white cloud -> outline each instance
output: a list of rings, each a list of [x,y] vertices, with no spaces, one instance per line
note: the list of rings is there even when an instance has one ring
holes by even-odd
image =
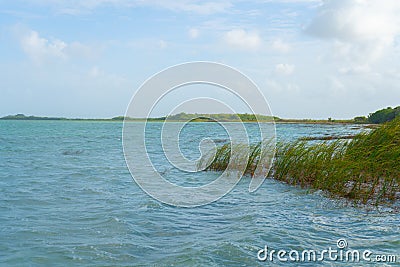
[[[37,63],[41,63],[47,60],[54,59],[65,60],[72,57],[83,58],[81,57],[89,58],[93,58],[96,53],[96,49],[92,49],[84,44],[77,42],[67,43],[59,39],[53,38],[46,38],[41,36],[38,32],[33,30],[27,29],[17,24],[13,29],[19,41],[21,47],[25,54],[35,62]]]
[[[395,38],[400,34],[400,16],[398,16],[400,9],[400,1],[396,0],[345,0],[339,1],[325,0],[319,9],[318,15],[313,20],[310,25],[306,28],[306,32],[321,38],[334,40],[334,46],[336,55],[348,59],[352,64],[367,65],[377,60],[381,59],[387,50],[393,47]]]
[[[368,41],[372,40],[386,42],[392,42],[395,35],[399,34],[400,28],[398,14],[400,10],[400,1],[396,0],[351,0],[335,1],[325,0],[321,7],[318,15],[313,21],[308,28],[309,32],[320,37],[334,38],[339,40],[353,42]]]
[[[294,72],[295,68],[295,66],[291,64],[284,64],[280,63],[282,64],[277,64],[275,67],[275,71],[277,74],[288,75],[292,74]]]
[[[242,29],[235,29],[225,33],[224,38],[225,43],[230,46],[236,48],[248,50],[254,50],[258,49],[261,45],[262,42],[260,37],[258,33],[254,32],[249,32]]]
[[[190,38],[194,39],[198,38],[199,34],[199,30],[195,28],[191,28],[190,30],[189,28],[188,34]]]
[[[68,45],[66,43],[60,40],[56,39],[51,41],[47,39],[43,38],[39,36],[38,32],[34,31],[30,31],[25,34],[21,36],[20,43],[23,50],[30,58],[37,62],[39,62],[46,58],[53,57],[64,59],[67,57],[65,53],[65,49]]]

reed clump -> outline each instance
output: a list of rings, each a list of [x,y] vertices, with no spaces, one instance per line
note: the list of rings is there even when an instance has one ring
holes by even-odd
[[[323,190],[335,196],[343,197],[353,200],[357,203],[381,204],[387,202],[392,202],[399,198],[400,190],[400,119],[396,119],[369,132],[356,135],[352,140],[321,141],[312,143],[303,140],[287,143],[278,143],[276,149],[276,155],[269,175],[276,179],[290,184],[308,188]],[[231,148],[229,143],[217,148],[216,156],[205,170],[225,170],[229,163]],[[250,146],[249,158],[245,173],[254,175],[254,170],[259,160],[264,160],[259,149],[263,144],[261,143]]]
[[[244,170],[244,174],[253,176],[261,172],[265,174],[265,170],[268,170],[271,165],[275,150],[274,146],[275,142],[275,139],[270,140],[265,140],[247,146],[242,144],[238,144],[233,146],[229,143],[224,144],[218,147],[217,148],[214,158],[207,154],[199,163],[199,168],[207,170],[222,171],[226,170],[228,167],[233,170]],[[231,155],[235,155],[235,157],[231,160]]]

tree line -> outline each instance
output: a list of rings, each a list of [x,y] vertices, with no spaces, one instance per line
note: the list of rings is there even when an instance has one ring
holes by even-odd
[[[354,120],[357,123],[366,123],[379,124],[391,121],[395,119],[396,117],[400,117],[400,106],[399,106],[395,108],[390,107],[376,111],[377,112],[370,113],[366,118],[365,116],[355,117]]]

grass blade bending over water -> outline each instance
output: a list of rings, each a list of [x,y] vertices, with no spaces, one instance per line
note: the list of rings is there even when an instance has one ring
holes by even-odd
[[[318,189],[328,192],[335,196],[345,197],[359,203],[375,203],[392,202],[399,196],[400,172],[400,119],[397,119],[367,133],[357,134],[352,141],[341,140],[312,143],[301,140],[289,143],[281,143],[277,144],[276,156],[270,173],[275,179],[303,187]],[[216,156],[205,170],[225,170],[230,159],[231,148],[229,144],[225,144],[217,149]],[[245,173],[253,175],[257,161],[264,158],[259,154],[262,143],[250,146],[249,159]]]
[[[218,147],[214,156],[212,159],[211,155],[207,155],[203,158],[201,160],[199,164],[199,169],[219,171],[223,171],[229,167],[231,170],[240,170],[244,169],[244,174],[253,176],[256,174],[265,172],[271,163],[271,159],[274,153],[273,149],[274,139],[270,140],[265,140],[248,146],[240,144],[235,145],[232,147],[230,143],[224,144]],[[242,163],[248,154],[247,163]],[[231,155],[237,155],[231,161]]]

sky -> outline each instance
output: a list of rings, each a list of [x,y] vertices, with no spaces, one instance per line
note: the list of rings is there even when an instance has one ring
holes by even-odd
[[[369,113],[381,108],[400,105],[400,0],[286,0],[214,1],[176,0],[172,1],[152,0],[0,0],[0,116],[21,113],[29,115],[92,118],[108,118],[124,114],[132,96],[146,79],[169,66],[192,61],[209,61],[223,63],[238,69],[254,81],[266,97],[274,115],[284,118],[351,118]],[[159,116],[169,112],[168,108],[178,98],[170,97],[165,99],[165,107],[159,107]],[[211,88],[197,88],[211,93]]]

